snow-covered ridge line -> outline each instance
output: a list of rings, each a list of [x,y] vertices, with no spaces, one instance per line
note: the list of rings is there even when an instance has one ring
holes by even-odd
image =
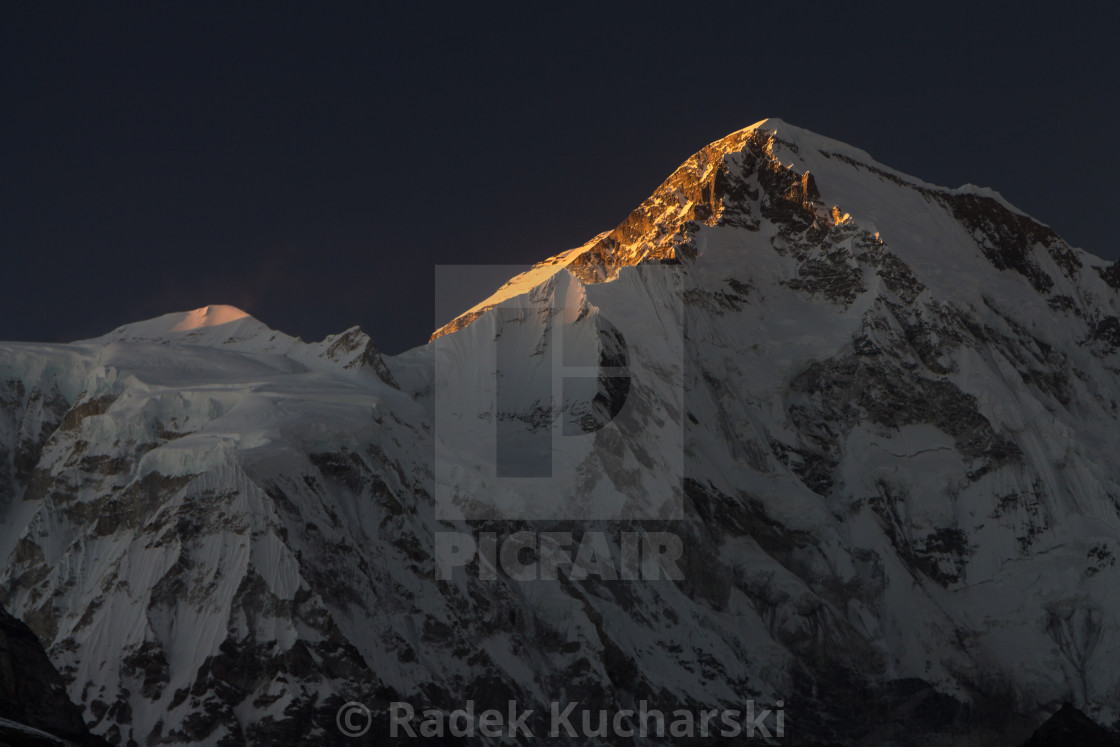
[[[26,726],[17,722],[0,718],[0,738],[4,737],[5,730],[13,733],[9,735],[12,739],[19,737],[30,742],[32,737],[41,745],[56,745],[60,747],[77,747],[74,743],[61,739],[41,730]]]
[[[871,227],[876,225],[842,189],[851,178],[850,174],[834,175],[836,161],[899,185],[907,186],[924,195],[971,196],[992,200],[1012,213],[1043,228],[1048,228],[1014,206],[995,190],[968,184],[953,188],[934,185],[880,163],[865,151],[771,117],[732,133],[706,146],[681,164],[645,203],[614,229],[602,233],[577,248],[570,249],[535,265],[531,270],[510,280],[492,295],[433,333],[431,340],[463,328],[494,307],[529,291],[559,271],[568,270],[586,283],[611,282],[620,267],[650,261],[679,261],[690,256],[685,241],[672,239],[687,231],[689,222],[700,221],[712,226],[720,223],[729,204],[742,199],[742,195],[727,194],[728,180],[744,176],[728,170],[729,159],[739,158],[748,150],[765,161],[761,166],[753,164],[749,168],[767,168],[811,181],[814,189],[823,188],[829,207],[835,203],[845,213]],[[822,195],[807,193],[801,199],[812,202]]]
[[[1015,206],[994,188],[967,183],[956,187],[935,184],[893,168],[877,160],[867,151],[788,123],[780,119],[770,118],[758,122],[739,132],[748,133],[758,130],[770,130],[778,139],[792,145],[798,150],[802,147],[809,147],[827,156],[839,155],[870,168],[879,173],[912,185],[921,189],[955,195],[973,194],[994,199],[1010,211],[1026,216],[1025,212]]]

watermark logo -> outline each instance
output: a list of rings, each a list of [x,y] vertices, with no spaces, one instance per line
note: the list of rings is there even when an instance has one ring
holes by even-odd
[[[772,740],[786,736],[786,720],[783,700],[778,700],[770,707],[748,699],[740,708],[718,708],[695,710],[688,708],[665,710],[651,707],[646,700],[639,701],[636,706],[612,711],[584,708],[577,702],[550,701],[547,711],[524,708],[512,699],[501,709],[477,710],[475,701],[469,699],[461,707],[448,712],[433,708],[418,708],[409,702],[396,701],[389,704],[387,736],[392,739],[408,739],[477,738],[531,740],[539,737],[577,739],[611,738],[618,739],[642,738],[675,739],[715,738]],[[355,703],[347,703],[339,712],[339,729],[345,736],[358,737],[368,731],[368,725],[359,733],[343,727],[343,712]]]
[[[683,554],[683,540],[672,532],[620,532],[617,541],[618,550],[612,550],[612,542],[605,531],[584,531],[576,543],[573,532],[539,532],[523,530],[500,538],[498,533],[484,531],[477,534],[462,532],[437,532],[435,554],[437,580],[452,580],[455,569],[477,562],[479,580],[497,580],[499,570],[514,581],[557,581],[563,575],[574,582],[594,578],[606,581],[633,581],[682,580],[684,575],[679,563]]]
[[[593,434],[613,422],[625,405],[630,392],[631,379],[626,339],[609,320],[601,317],[590,323],[598,336],[598,346],[581,344],[577,329],[568,329],[569,343],[564,342],[564,328],[573,325],[550,325],[542,327],[542,347],[552,349],[552,362],[534,368],[529,390],[537,399],[526,401],[526,376],[515,375],[525,350],[521,340],[513,335],[498,335],[496,339],[496,477],[501,478],[552,478],[554,474],[554,455],[563,451],[562,440]],[[503,326],[523,324],[519,310],[498,309],[494,311]],[[519,416],[534,412],[543,418],[552,418],[551,428],[544,422],[537,423]]]
[[[340,733],[347,737],[356,738],[363,736],[371,729],[373,719],[370,710],[362,703],[351,701],[340,707],[336,714],[336,725]]]
[[[453,332],[434,339],[435,491],[437,518],[445,520],[488,520],[665,521],[683,516],[684,414],[683,304],[677,285],[680,278],[674,267],[654,264],[625,268],[604,293],[601,285],[585,285],[564,269],[550,276],[542,270],[504,267],[493,275],[517,276],[493,307],[479,307]],[[445,294],[480,269],[476,266],[437,267],[437,318],[447,319],[447,309],[438,307]]]

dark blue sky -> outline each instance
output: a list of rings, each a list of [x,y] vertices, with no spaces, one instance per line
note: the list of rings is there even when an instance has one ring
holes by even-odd
[[[1112,226],[1120,196],[1116,178],[1119,59],[1113,37],[1120,26],[1120,9],[1106,3],[912,3],[544,4],[318,3],[43,3],[0,9],[0,279],[0,339],[66,340],[102,333],[122,323],[211,303],[237,304],[272,326],[311,340],[358,323],[388,352],[424,342],[433,325],[433,268],[435,264],[532,263],[614,226],[690,153],[733,130],[772,115],[863,148],[884,163],[936,183],[990,185],[1074,243],[1110,259],[1120,254]]]

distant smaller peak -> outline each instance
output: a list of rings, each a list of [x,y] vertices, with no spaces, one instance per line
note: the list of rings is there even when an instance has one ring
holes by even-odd
[[[233,342],[242,342],[251,337],[265,336],[288,337],[275,332],[243,310],[233,306],[216,304],[204,306],[190,311],[175,312],[121,326],[108,334],[95,339],[101,341],[137,341],[184,342],[190,344],[218,344],[227,345]]]
[[[169,330],[173,332],[187,331],[200,328],[218,326],[249,317],[248,313],[236,307],[228,305],[208,305],[182,314],[182,319]]]

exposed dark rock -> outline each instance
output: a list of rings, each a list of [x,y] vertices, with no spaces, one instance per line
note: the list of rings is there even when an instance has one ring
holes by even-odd
[[[880,494],[869,497],[868,504],[879,518],[881,525],[901,558],[908,565],[942,586],[947,587],[962,580],[972,548],[968,547],[967,536],[959,527],[923,527],[921,531],[915,532],[904,519],[901,512],[908,496],[895,487],[880,480]]]
[[[1120,261],[1116,261],[1106,266],[1099,266],[1095,268],[1102,279],[1110,286],[1115,289],[1120,289]]]
[[[953,213],[973,234],[985,255],[997,269],[1007,269],[1015,271],[1027,278],[1035,289],[1045,293],[1053,287],[1054,281],[1038,264],[1033,252],[1035,246],[1055,247],[1062,242],[1052,230],[1028,217],[1011,211],[991,197],[969,193],[953,194],[938,192],[938,197],[950,207]],[[1071,268],[1075,258],[1062,262]]]
[[[967,477],[974,481],[994,467],[1021,458],[1021,450],[1011,439],[996,432],[989,421],[979,411],[974,397],[963,392],[948,380],[923,378],[891,365],[872,364],[863,355],[812,364],[791,382],[792,397],[788,409],[792,421],[803,435],[808,450],[829,462],[837,460],[830,455],[839,438],[858,422],[865,420],[895,429],[905,425],[927,423],[954,437],[958,451],[974,464]]]
[[[1094,339],[1103,341],[1113,348],[1120,348],[1120,318],[1113,316],[1109,316],[1098,322],[1094,331]]]
[[[328,337],[325,341],[328,345],[325,355],[331,360],[344,361],[344,368],[352,370],[367,370],[373,372],[388,385],[399,388],[375,344],[360,328],[355,326],[338,335]]]
[[[915,190],[948,206],[956,217],[973,235],[984,254],[996,268],[1016,271],[1023,275],[1038,292],[1048,292],[1055,282],[1039,265],[1035,252],[1036,248],[1043,248],[1067,278],[1076,278],[1082,267],[1082,263],[1074,251],[1049,228],[1029,217],[1011,210],[995,198],[972,192],[949,192],[930,188],[908,181],[897,175],[837,153],[823,153],[829,157],[844,161],[858,169],[872,173],[883,179]],[[1104,279],[1115,287],[1117,271],[1112,266],[1106,271],[1098,270]]]
[[[1074,314],[1080,316],[1081,312],[1076,301],[1071,297],[1064,295],[1055,295],[1048,298],[1048,304],[1050,308],[1056,311],[1061,311]]]
[[[896,255],[888,250],[881,239],[866,232],[861,232],[856,238],[856,259],[877,269],[875,274],[882,279],[887,289],[894,293],[905,304],[913,304],[919,295],[925,290],[925,286],[915,277],[911,268]]]
[[[81,401],[68,410],[63,418],[59,428],[64,431],[75,431],[86,418],[104,414],[116,400],[116,396],[107,394]]]
[[[1021,747],[1115,747],[1120,744],[1120,735],[1096,723],[1074,706],[1067,702],[1053,715],[1043,723],[1027,741]]]
[[[62,678],[50,662],[40,642],[26,625],[0,609],[0,717],[56,736],[79,745],[101,747],[107,743],[91,734],[82,718],[82,711],[71,702],[66,692]],[[52,744],[48,741],[38,741],[15,730],[7,732],[0,726],[0,744],[14,745]]]

